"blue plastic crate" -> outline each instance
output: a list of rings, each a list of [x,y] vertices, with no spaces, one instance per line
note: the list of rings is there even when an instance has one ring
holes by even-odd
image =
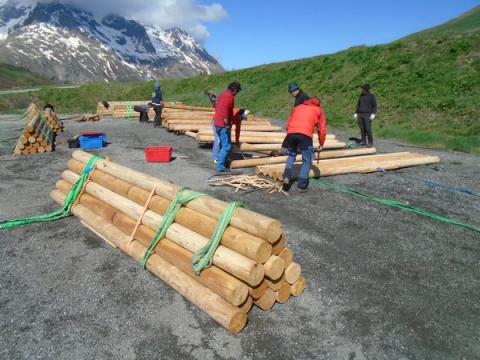
[[[107,145],[107,141],[106,136],[104,133],[99,133],[97,134],[83,134],[79,136],[80,147],[83,149],[96,149],[104,147]]]

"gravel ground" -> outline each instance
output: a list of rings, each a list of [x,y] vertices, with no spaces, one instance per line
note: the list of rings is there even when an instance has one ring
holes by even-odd
[[[217,359],[222,358],[375,359],[480,359],[480,234],[474,232],[315,186],[305,195],[292,190],[290,196],[257,192],[240,195],[229,189],[208,186],[206,181],[212,174],[208,150],[198,148],[193,139],[174,135],[134,121],[106,119],[92,124],[66,123],[66,131],[58,140],[65,140],[82,130],[105,130],[111,144],[99,153],[123,165],[208,193],[226,201],[241,199],[253,210],[277,218],[283,222],[289,243],[308,281],[305,294],[267,312],[253,308],[247,326],[241,334],[233,336],[163,283],[119,251],[111,248],[72,217],[57,222],[31,225],[0,233],[0,358],[103,359],[167,358]],[[477,155],[413,148],[380,139],[377,143],[378,152],[419,151],[440,155],[442,164],[404,169],[395,172],[398,176],[377,174],[336,176],[328,180],[379,196],[394,198],[480,227],[480,198],[431,186],[412,180],[406,176],[429,179],[465,188],[480,194],[480,160]],[[54,153],[17,157],[0,155],[0,219],[43,213],[58,208],[49,195],[73,151],[60,144]],[[177,154],[191,157],[166,164],[144,163],[143,146],[157,144],[174,146]]]

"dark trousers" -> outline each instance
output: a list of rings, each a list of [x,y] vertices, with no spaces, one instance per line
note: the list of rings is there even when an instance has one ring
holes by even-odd
[[[312,162],[313,150],[313,139],[303,134],[292,133],[294,134],[288,134],[286,138],[286,142],[288,146],[288,157],[283,176],[282,178],[291,180],[294,164],[298,152],[300,152],[302,156],[302,164],[298,179],[298,187],[302,189],[307,189],[309,182],[309,174]]]
[[[143,105],[136,105],[132,108],[135,112],[139,112],[139,122],[148,122],[148,107]]]
[[[162,108],[163,107],[154,105],[153,108],[155,113],[154,122],[154,126],[157,127],[161,126],[162,120],[161,122]]]
[[[360,113],[359,112],[357,121],[360,129],[360,133],[361,137],[363,143],[367,143],[367,138],[368,140],[368,144],[373,144],[373,138],[371,124],[372,126],[372,120],[370,120],[370,113]]]

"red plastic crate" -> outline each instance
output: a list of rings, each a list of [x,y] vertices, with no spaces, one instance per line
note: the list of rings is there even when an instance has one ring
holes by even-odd
[[[145,157],[147,162],[170,162],[172,159],[172,150],[173,150],[171,146],[148,146],[150,147],[145,147],[144,152],[145,150]]]

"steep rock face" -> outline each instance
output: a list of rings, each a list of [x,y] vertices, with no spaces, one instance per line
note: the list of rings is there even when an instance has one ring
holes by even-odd
[[[114,14],[107,15],[98,22],[92,13],[59,3],[42,3],[28,7],[8,3],[0,8],[0,61],[24,67],[55,81],[81,83],[91,81],[129,81],[158,78],[175,78],[222,71],[221,65],[183,29],[175,28],[166,30],[155,26],[145,26],[134,20],[130,20]]]

